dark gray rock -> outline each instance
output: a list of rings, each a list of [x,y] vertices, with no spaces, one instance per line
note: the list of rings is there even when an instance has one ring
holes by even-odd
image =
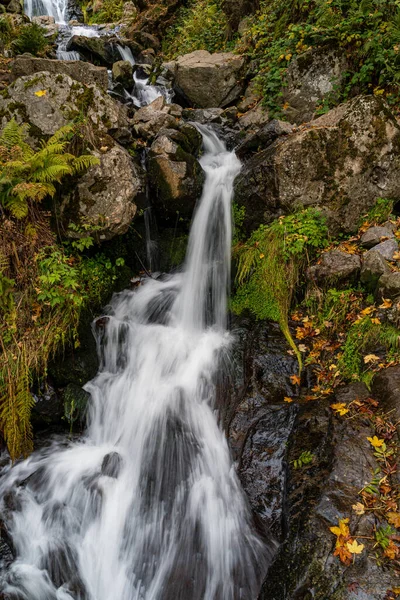
[[[380,402],[380,406],[384,413],[390,413],[392,422],[397,424],[398,434],[400,438],[400,365],[395,365],[388,368],[377,373],[373,380],[372,387],[372,391],[374,398]]]
[[[286,136],[293,132],[293,127],[291,124],[275,119],[274,119],[260,129],[252,132],[246,135],[245,139],[241,142],[236,151],[237,155],[241,158],[245,157],[250,152],[254,152],[267,147],[273,143],[276,140],[282,136]]]
[[[133,67],[129,61],[122,60],[114,63],[112,67],[112,76],[114,81],[122,84],[125,88],[130,89],[133,85]]]
[[[235,201],[238,206],[244,206],[246,211],[244,227],[248,233],[261,223],[269,222],[283,214],[293,211],[296,206],[318,206],[326,211],[330,230],[335,233],[339,231],[352,232],[358,229],[360,216],[366,213],[382,195],[396,200],[400,199],[400,127],[385,103],[372,95],[357,97],[338,107],[306,126],[298,128],[291,134],[281,137],[264,149],[250,157],[235,182]]]
[[[82,387],[74,383],[70,383],[63,389],[61,394],[63,403],[64,417],[71,428],[75,423],[82,425],[86,415],[87,407],[90,396]]]
[[[361,282],[371,291],[375,290],[377,286],[379,278],[383,275],[391,272],[389,267],[386,261],[380,253],[372,249],[363,255],[360,277]]]
[[[283,102],[286,106],[285,115],[291,122],[299,124],[310,121],[314,116],[316,109],[325,97],[334,93],[338,96],[343,77],[347,69],[347,60],[344,53],[340,53],[335,50],[327,50],[323,48],[313,48],[301,54],[290,62],[286,76],[286,84],[283,90]]]
[[[395,300],[400,297],[400,272],[392,272],[394,273],[385,274],[380,277],[378,284],[378,297]]]
[[[207,109],[183,109],[182,117],[190,121],[197,122],[201,124],[214,123],[222,123],[223,108],[209,108]]]
[[[84,59],[97,65],[112,67],[113,63],[117,61],[121,58],[117,48],[118,43],[123,45],[123,41],[106,36],[96,37],[88,37],[75,35],[68,41],[67,48],[68,51],[77,51]]]
[[[108,476],[112,478],[118,478],[119,473],[122,465],[122,459],[119,453],[115,452],[111,452],[104,456],[101,467],[101,474]]]
[[[134,130],[138,136],[142,137],[147,140],[153,140],[154,138],[162,128],[171,128],[173,129],[178,127],[176,118],[169,112],[170,110],[169,105],[167,105],[164,98],[161,96],[157,98],[150,104],[137,110],[133,118]]]
[[[394,255],[398,250],[398,243],[396,239],[389,239],[374,246],[374,251],[378,253],[385,259],[391,261]]]
[[[362,236],[360,241],[362,246],[369,249],[379,244],[383,241],[387,239],[394,238],[393,230],[383,226],[375,226],[369,228]]]
[[[355,279],[359,274],[361,266],[361,261],[359,256],[346,253],[338,250],[323,253],[317,264],[310,267],[307,274],[309,278],[318,282],[334,283],[350,279]]]

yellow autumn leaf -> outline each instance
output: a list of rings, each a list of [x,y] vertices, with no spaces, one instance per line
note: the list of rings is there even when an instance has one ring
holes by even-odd
[[[346,403],[336,403],[329,406],[338,414],[342,416],[350,411],[348,410],[350,409],[346,408]]]
[[[291,59],[292,55],[290,52],[289,54],[285,55],[285,59],[288,61]]]
[[[351,552],[353,554],[361,554],[364,548],[364,544],[358,544],[357,540],[352,541],[354,542],[347,542],[346,546],[350,553]]]
[[[290,403],[293,402],[293,398],[289,397],[284,397],[284,402]]]
[[[338,537],[340,536],[344,536],[345,537],[349,535],[349,529],[347,523],[349,523],[349,518],[345,518],[347,519],[340,519],[338,520],[339,526],[331,527],[330,526],[330,531],[335,535]]]
[[[396,512],[390,512],[388,513],[387,514],[387,519],[390,525],[391,524],[395,526],[393,527],[400,528],[400,513]]]
[[[352,504],[352,508],[355,513],[360,516],[361,515],[365,513],[365,509],[364,505],[360,502],[357,503],[353,505]]]
[[[262,252],[259,256],[260,259],[263,259],[265,256]]]
[[[46,95],[47,94],[47,90],[38,90],[40,91],[36,91],[35,94],[37,97],[41,97]]]
[[[396,588],[392,588],[392,590],[396,595],[400,595],[400,587],[394,587]]]
[[[368,315],[375,311],[375,307],[374,306],[370,306],[361,311],[362,316],[363,315]]]
[[[374,448],[380,447],[384,444],[384,440],[383,439],[379,439],[376,435],[371,438],[372,437],[367,437],[367,439]]]
[[[376,355],[372,354],[371,354],[364,356],[364,363],[367,364],[371,362],[374,362],[380,360],[380,357]]]
[[[392,301],[389,299],[382,298],[383,301],[381,305],[379,305],[379,308],[386,309],[391,307],[392,305]]]
[[[381,322],[380,319],[376,317],[377,318],[371,318],[371,322],[374,324],[378,325],[382,323]]]

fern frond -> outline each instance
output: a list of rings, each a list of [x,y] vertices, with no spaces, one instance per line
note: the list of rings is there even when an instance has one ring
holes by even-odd
[[[73,169],[74,173],[78,173],[91,167],[100,164],[99,158],[92,155],[82,155],[76,158],[75,158],[72,164]]]

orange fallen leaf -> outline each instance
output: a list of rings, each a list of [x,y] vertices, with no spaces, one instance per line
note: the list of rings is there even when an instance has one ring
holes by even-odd
[[[347,537],[350,534],[348,525],[349,521],[349,517],[344,519],[338,519],[338,526],[330,527],[330,531],[335,535],[338,537],[341,536]]]
[[[293,375],[289,377],[293,385],[300,385],[300,377],[297,375]]]
[[[383,298],[383,301],[381,305],[379,305],[379,308],[386,309],[392,307],[392,300]]]
[[[379,318],[371,318],[371,322],[374,324],[378,325],[382,323],[381,322]]]
[[[393,527],[400,528],[400,513],[396,512],[390,512],[388,513],[387,514],[387,519],[390,525],[391,524],[395,526]]]
[[[293,398],[289,397],[284,397],[283,401],[289,403],[293,402]]]
[[[372,354],[371,354],[364,356],[364,363],[366,364],[380,360],[380,357],[376,355]]]
[[[367,437],[367,439],[374,448],[376,448],[380,447],[384,444],[384,440],[383,439],[379,439],[376,435],[371,438],[372,437]]]

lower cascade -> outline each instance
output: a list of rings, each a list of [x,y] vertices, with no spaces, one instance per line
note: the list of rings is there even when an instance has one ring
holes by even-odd
[[[266,548],[253,530],[250,512],[229,454],[226,438],[217,421],[215,406],[217,369],[228,359],[231,336],[226,330],[227,290],[230,281],[231,199],[234,179],[240,169],[240,162],[207,126],[200,126],[205,148],[201,163],[207,178],[194,220],[183,272],[148,280],[135,291],[125,291],[113,297],[107,316],[94,322],[101,367],[97,376],[85,386],[92,396],[85,438],[70,442],[59,440],[7,470],[0,488],[2,508],[17,556],[1,586],[8,598],[32,600],[252,600],[257,596]]]

